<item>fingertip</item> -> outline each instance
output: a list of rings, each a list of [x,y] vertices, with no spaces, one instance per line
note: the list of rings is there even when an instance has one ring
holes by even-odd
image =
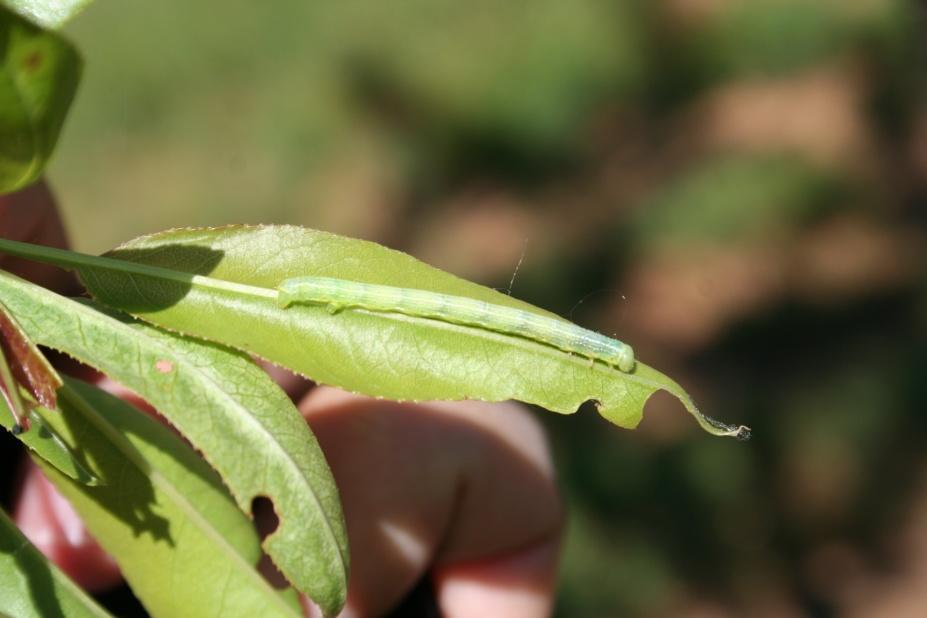
[[[531,546],[502,556],[443,566],[437,569],[433,576],[438,603],[443,616],[450,618],[477,616],[518,616],[522,618],[539,618],[551,615],[556,585],[556,575],[559,552],[559,537],[540,542]]]
[[[62,221],[59,215],[54,196],[46,181],[42,180],[18,191],[0,196],[0,236],[8,239],[62,248],[68,245],[67,235]],[[64,294],[78,294],[81,288],[73,274],[54,266],[24,259],[0,255],[0,263],[4,269],[26,279],[43,285]]]

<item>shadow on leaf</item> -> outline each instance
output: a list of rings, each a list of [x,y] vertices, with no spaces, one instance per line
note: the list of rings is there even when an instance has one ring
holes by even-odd
[[[80,278],[87,288],[94,290],[94,296],[109,305],[116,306],[125,311],[136,313],[146,313],[171,307],[185,297],[191,291],[193,275],[209,275],[221,261],[224,255],[223,251],[181,244],[170,244],[151,249],[117,249],[107,253],[105,257],[157,267],[174,271],[175,279],[167,279],[162,276],[151,276],[84,267],[79,269]]]

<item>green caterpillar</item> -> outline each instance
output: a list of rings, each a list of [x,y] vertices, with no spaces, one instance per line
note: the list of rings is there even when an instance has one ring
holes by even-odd
[[[284,308],[294,303],[326,304],[332,312],[351,307],[377,312],[390,312],[477,327],[507,335],[518,336],[605,363],[627,373],[634,371],[635,359],[631,346],[571,323],[523,310],[494,304],[469,298],[416,289],[362,283],[343,279],[320,277],[298,277],[283,280],[278,287],[277,304]]]

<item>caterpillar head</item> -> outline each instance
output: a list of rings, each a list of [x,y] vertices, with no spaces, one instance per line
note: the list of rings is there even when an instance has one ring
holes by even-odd
[[[622,372],[629,373],[633,371],[636,364],[633,348],[625,343],[618,352],[616,356],[617,366]]]

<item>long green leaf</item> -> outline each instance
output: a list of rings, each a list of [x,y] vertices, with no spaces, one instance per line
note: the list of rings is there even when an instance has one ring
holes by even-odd
[[[572,413],[586,400],[594,400],[601,415],[619,426],[633,428],[641,421],[645,401],[657,390],[666,390],[681,400],[705,430],[716,435],[746,436],[747,428],[726,426],[702,415],[682,388],[665,375],[639,362],[631,375],[536,342],[479,328],[396,314],[349,309],[332,315],[324,307],[296,306],[283,310],[274,305],[275,289],[286,278],[310,275],[428,290],[516,307],[546,315],[552,314],[498,292],[454,276],[378,244],[292,226],[232,226],[215,229],[180,229],[138,238],[109,253],[110,257],[187,274],[188,279],[141,275],[100,268],[82,268],[80,272],[90,292],[101,301],[168,328],[228,344],[296,370],[317,381],[360,393],[400,400],[475,399],[490,401],[517,399],[561,413]],[[208,276],[209,282],[189,275]]]
[[[266,550],[289,581],[312,598],[329,614],[335,614],[344,603],[348,565],[347,540],[334,480],[315,439],[294,406],[274,382],[247,355],[213,344],[171,334],[141,323],[128,324],[84,304],[71,301],[4,273],[0,273],[0,296],[30,336],[38,342],[67,353],[103,371],[147,400],[190,440],[221,475],[241,508],[247,511],[255,497],[264,496],[271,500],[281,524],[264,542]]]
[[[254,568],[261,554],[255,529],[226,493],[218,477],[182,440],[151,418],[117,398],[82,382],[70,379],[61,391],[59,416],[48,421],[92,462],[95,472],[105,480],[105,484],[94,488],[72,481],[39,461],[46,474],[70,501],[100,544],[115,557],[132,589],[153,616],[298,616],[298,609],[271,587]]]
[[[51,426],[46,421],[46,414],[55,414],[55,412],[36,407],[32,410],[27,415],[32,426],[29,431],[18,433],[17,438],[22,442],[36,455],[48,463],[66,476],[84,484],[93,485],[100,483],[100,479],[93,474],[82,461],[82,456],[70,448]],[[17,423],[5,401],[0,397],[0,426],[12,431]]]
[[[79,80],[81,61],[75,49],[58,35],[40,29],[0,4],[0,193],[16,190],[38,178],[53,150]]]
[[[0,616],[12,616],[18,618],[46,618],[52,616],[66,618],[103,617],[110,616],[45,558],[22,534],[6,514],[0,511]]]

